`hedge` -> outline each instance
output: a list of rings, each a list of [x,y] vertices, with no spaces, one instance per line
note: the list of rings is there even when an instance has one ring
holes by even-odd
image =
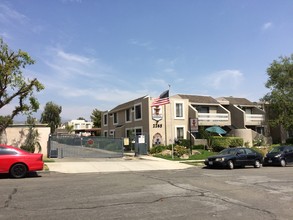
[[[210,138],[211,140],[211,144],[213,151],[215,151],[217,152],[222,150],[226,148],[232,147],[243,146],[244,142],[242,138],[236,137],[222,137],[214,136]]]

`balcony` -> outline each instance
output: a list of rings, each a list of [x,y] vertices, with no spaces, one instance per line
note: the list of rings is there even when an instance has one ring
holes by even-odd
[[[245,114],[246,119],[245,122],[246,125],[263,125],[265,121],[265,116],[262,114]]]
[[[213,125],[219,125],[223,126],[227,125],[231,125],[231,122],[230,117],[228,113],[198,113],[198,117],[199,125],[208,125],[206,126]]]

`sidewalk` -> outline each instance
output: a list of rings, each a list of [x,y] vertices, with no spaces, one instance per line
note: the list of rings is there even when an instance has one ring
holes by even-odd
[[[186,168],[194,167],[194,166],[178,162],[179,161],[172,161],[166,160],[159,158],[148,156],[143,155],[138,157],[132,157],[128,156],[121,158],[71,158],[55,159],[55,162],[46,163],[50,171],[64,173],[89,173],[93,172],[97,173],[108,172],[116,172],[139,171],[162,170],[187,169]]]

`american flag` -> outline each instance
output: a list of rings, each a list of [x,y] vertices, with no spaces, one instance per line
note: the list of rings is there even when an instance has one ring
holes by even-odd
[[[169,90],[167,90],[163,92],[159,97],[160,98],[155,98],[152,104],[152,108],[154,106],[158,106],[165,105],[170,103],[169,96]]]

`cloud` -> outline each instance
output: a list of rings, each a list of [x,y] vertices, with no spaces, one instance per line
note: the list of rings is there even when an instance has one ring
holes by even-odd
[[[134,39],[131,39],[129,42],[130,44],[140,47],[144,48],[148,50],[154,50],[156,49],[153,45],[152,47],[152,43],[148,41],[146,42],[141,42]]]
[[[243,74],[238,70],[223,70],[214,73],[208,76],[205,83],[206,83],[215,89],[224,89],[222,88],[236,89],[239,85],[243,79]]]
[[[272,28],[273,24],[270,22],[268,22],[264,24],[263,23],[262,30],[268,30],[268,29]]]
[[[14,25],[16,23],[21,23],[21,24],[25,23],[29,21],[28,17],[11,8],[6,5],[2,4],[0,4],[0,23],[3,23],[9,25]]]

